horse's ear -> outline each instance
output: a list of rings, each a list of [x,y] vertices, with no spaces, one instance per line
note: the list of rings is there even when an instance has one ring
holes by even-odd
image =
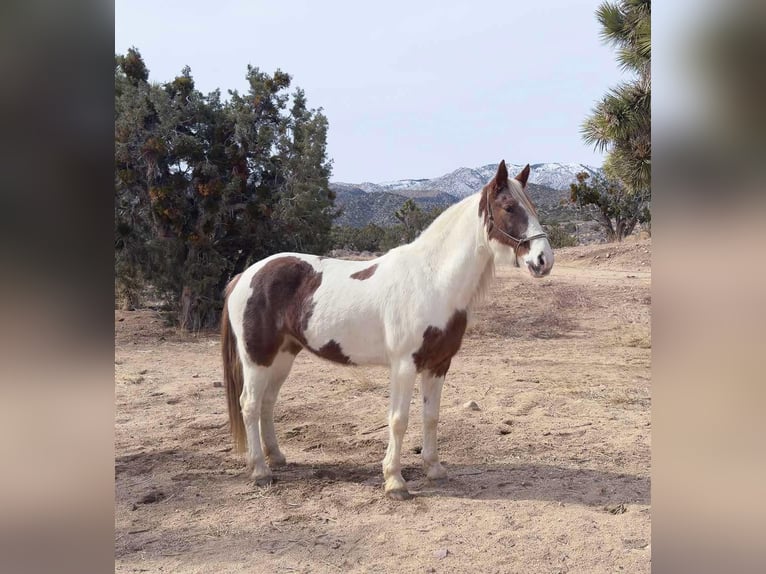
[[[508,173],[506,165],[504,159],[499,164],[497,172],[494,178],[495,190],[498,191],[502,188],[507,187],[508,179]]]
[[[521,183],[522,187],[526,187],[528,178],[530,173],[530,166],[528,163],[521,171],[518,175],[516,175],[514,179]]]

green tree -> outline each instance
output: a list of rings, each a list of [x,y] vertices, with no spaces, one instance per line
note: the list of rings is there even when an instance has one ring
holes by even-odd
[[[196,88],[188,66],[172,81],[164,84],[148,83],[148,72],[137,50],[131,49],[126,56],[115,57],[115,271],[117,289],[133,293],[142,283],[150,283],[164,297],[173,316],[182,327],[194,330],[217,325],[222,302],[221,293],[228,279],[261,257],[300,246],[319,253],[329,242],[329,222],[333,214],[333,199],[326,188],[331,166],[325,155],[327,120],[318,112],[306,110],[303,94],[295,96],[300,105],[288,112],[290,77],[278,69],[272,76],[250,66],[247,70],[248,92],[230,92],[230,102],[222,102],[219,90],[203,96]]]
[[[281,131],[279,160],[283,171],[283,176],[276,216],[281,223],[281,234],[289,239],[293,250],[303,252],[325,252],[331,245],[330,233],[333,220],[339,213],[334,206],[335,194],[329,188],[329,179],[331,172],[331,163],[326,154],[326,142],[328,122],[321,110],[309,110],[306,106],[306,98],[303,90],[296,89],[292,97],[292,108]]]
[[[394,211],[394,216],[399,220],[403,229],[403,242],[408,243],[414,240],[417,236],[419,232],[419,224],[422,212],[413,199],[407,199],[398,210]]]
[[[577,183],[570,184],[570,201],[589,214],[600,224],[606,233],[608,242],[619,241],[631,234],[637,224],[646,218],[648,212],[647,208],[648,194],[628,190],[622,182],[616,179],[611,179],[597,174],[593,176],[592,182],[587,182],[591,177],[587,172],[581,172],[576,175]]]
[[[333,245],[334,249],[345,249],[358,252],[368,251],[369,252],[377,252],[383,250],[382,245],[386,232],[384,228],[370,222],[366,226],[359,228],[348,226],[335,226],[332,231]]]
[[[552,248],[572,247],[577,245],[578,241],[576,237],[571,234],[571,224],[567,226],[562,226],[558,223],[553,223],[551,224],[543,224],[543,227],[548,236],[548,240]]]
[[[149,73],[137,49],[131,47],[126,55],[115,56],[115,270],[115,293],[125,308],[131,308],[138,305],[145,280],[144,273],[149,256],[148,243],[152,235],[151,220],[151,205],[148,196],[145,192],[146,166],[140,161],[150,132],[157,122],[157,115],[150,101],[149,93],[152,88],[146,82]]]
[[[401,222],[402,239],[396,244],[410,243],[444,210],[436,208],[426,212],[420,209],[413,199],[409,198],[402,205],[399,209],[394,212],[394,216]]]
[[[618,0],[602,3],[595,13],[602,28],[601,37],[616,48],[618,62],[622,68],[633,76],[630,80],[611,89],[595,107],[582,126],[582,136],[587,143],[594,144],[597,149],[608,152],[607,162],[611,175],[620,179],[630,192],[646,194],[651,188],[651,0]]]

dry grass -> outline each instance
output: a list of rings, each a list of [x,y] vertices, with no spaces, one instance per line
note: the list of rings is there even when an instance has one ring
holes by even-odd
[[[493,304],[493,297],[489,296],[489,301],[477,309],[478,322],[471,332],[476,336],[483,337],[539,339],[553,339],[573,336],[580,327],[577,317],[578,312],[589,307],[593,304],[589,295],[582,287],[545,281],[539,285],[523,283],[513,289],[519,301],[524,301],[523,305],[506,305],[499,307]]]
[[[612,404],[620,406],[636,406],[644,408],[648,408],[650,403],[650,398],[647,391],[645,389],[626,387],[611,393],[608,401]]]
[[[633,328],[623,334],[619,339],[620,344],[628,347],[632,347],[644,349],[648,349],[652,348],[651,337],[649,330]]]

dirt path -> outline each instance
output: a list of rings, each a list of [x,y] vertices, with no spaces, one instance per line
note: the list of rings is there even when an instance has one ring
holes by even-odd
[[[411,502],[394,502],[383,497],[380,462],[386,447],[387,374],[383,368],[343,368],[301,353],[277,403],[277,433],[289,466],[275,470],[276,484],[263,490],[253,487],[245,478],[242,459],[230,450],[217,335],[192,337],[164,327],[152,311],[116,312],[115,390],[116,398],[116,572],[617,572],[641,573],[650,571],[650,322],[650,242],[617,246],[589,246],[557,251],[557,264],[550,278],[535,281],[513,269],[502,269],[446,380],[439,430],[440,453],[451,478],[445,485],[425,482],[418,455],[422,427],[419,395],[415,395],[403,455],[404,475],[416,496]],[[466,410],[462,404],[474,399],[481,410]]]

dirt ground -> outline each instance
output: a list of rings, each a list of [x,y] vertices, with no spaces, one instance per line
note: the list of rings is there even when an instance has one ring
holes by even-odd
[[[154,311],[115,312],[116,484],[115,533],[115,572],[399,572],[638,573],[650,571],[650,240],[560,249],[551,276],[537,281],[513,268],[500,268],[489,298],[479,311],[477,324],[468,332],[445,382],[439,427],[440,455],[451,477],[445,484],[428,484],[420,467],[421,403],[416,390],[403,450],[403,474],[416,497],[406,502],[391,501],[383,495],[381,464],[386,446],[387,374],[384,368],[341,367],[301,352],[276,406],[277,434],[289,465],[274,470],[275,484],[258,489],[244,475],[244,460],[231,450],[217,334],[187,335],[165,326]],[[465,408],[467,401],[476,401],[479,411]]]

